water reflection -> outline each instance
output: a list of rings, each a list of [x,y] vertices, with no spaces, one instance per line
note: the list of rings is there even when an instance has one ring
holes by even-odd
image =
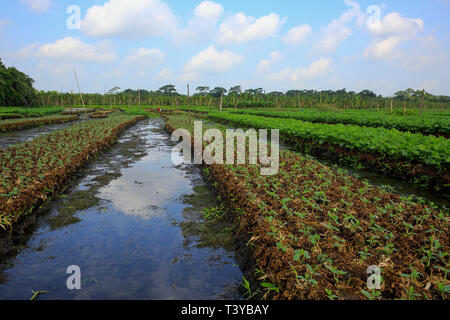
[[[49,292],[38,299],[240,299],[238,287],[243,275],[234,261],[233,252],[219,243],[208,243],[206,235],[181,227],[188,222],[201,223],[202,211],[217,204],[213,193],[207,192],[198,167],[188,165],[174,166],[171,162],[170,137],[164,132],[162,120],[145,120],[126,132],[114,148],[87,167],[73,185],[63,196],[52,203],[48,214],[39,219],[38,228],[20,253],[0,269],[0,299],[30,299],[33,290],[44,290]],[[66,286],[66,267],[74,264],[80,266],[82,274],[82,291],[69,291]],[[190,203],[187,198],[204,200]]]

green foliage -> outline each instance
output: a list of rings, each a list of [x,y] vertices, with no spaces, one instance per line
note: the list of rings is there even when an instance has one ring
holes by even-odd
[[[0,226],[5,230],[15,222],[35,204],[38,199],[47,199],[49,194],[58,188],[63,176],[71,174],[78,167],[112,141],[118,133],[121,127],[136,120],[136,116],[122,115],[116,115],[105,119],[88,121],[77,124],[64,129],[58,130],[46,135],[40,136],[29,142],[13,145],[5,149],[0,149],[0,201]],[[30,196],[27,190],[33,190],[32,196]]]
[[[20,116],[18,117],[39,117],[60,113],[63,109],[64,108],[58,107],[34,107],[30,108],[14,107],[0,107],[0,114],[5,115],[13,115],[15,114]]]
[[[351,124],[369,127],[382,127],[388,129],[396,129],[402,131],[418,132],[432,134],[441,134],[450,135],[450,118],[435,116],[425,117],[390,115],[383,112],[379,113],[375,112],[365,112],[361,110],[351,112],[347,111],[342,113],[317,111],[315,110],[306,110],[294,112],[258,110],[239,110],[230,112],[236,113],[269,117],[288,119],[294,119],[316,123],[339,124]]]
[[[151,113],[145,110],[138,108],[124,108],[123,111],[125,114],[130,115],[141,115],[151,118],[159,117],[159,115],[154,113]]]
[[[30,106],[34,104],[36,99],[36,93],[33,87],[34,80],[27,75],[12,67],[6,68],[8,67],[4,66],[0,58],[0,105],[7,106],[22,105],[26,106]]]
[[[296,137],[307,140],[312,140],[321,144],[330,144],[356,151],[377,154],[392,160],[407,160],[411,162],[416,162],[435,169],[441,172],[445,172],[449,170],[450,162],[450,141],[442,137],[428,136],[406,132],[401,132],[395,129],[375,128],[339,124],[333,125],[306,122],[293,119],[284,119],[227,113],[209,113],[208,118],[216,120],[223,120],[244,126],[256,128],[279,129],[281,135]]]

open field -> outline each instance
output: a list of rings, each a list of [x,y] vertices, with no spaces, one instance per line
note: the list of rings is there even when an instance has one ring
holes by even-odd
[[[396,300],[418,301],[417,308],[436,311],[450,300],[450,90],[450,0],[369,3],[357,0],[288,1],[146,0],[107,0],[76,2],[49,0],[0,1],[0,302],[18,300],[145,301],[146,309],[170,319],[279,319],[326,310],[336,314],[352,300],[385,311],[384,304],[395,305]],[[398,303],[400,310],[415,313],[414,305]],[[343,315],[362,315],[350,307]],[[5,310],[29,310],[6,304]]]
[[[205,209],[200,224],[201,239],[219,236],[224,243],[233,242],[234,250],[246,259],[239,264],[244,275],[240,292],[244,298],[262,299],[449,299],[449,209],[445,206],[438,206],[425,199],[401,196],[387,188],[375,186],[368,181],[353,177],[342,170],[330,167],[294,151],[283,149],[280,153],[280,170],[275,176],[261,176],[259,165],[219,165],[203,166],[203,176],[213,190],[218,193],[219,206]],[[215,127],[224,132],[230,125],[242,128],[277,128],[291,147],[296,143],[311,147],[314,143],[351,150],[360,154],[373,154],[379,156],[383,164],[402,163],[394,170],[404,170],[408,164],[427,168],[426,177],[421,179],[439,188],[441,196],[445,198],[449,163],[448,140],[444,137],[411,133],[380,127],[318,123],[284,117],[267,117],[275,111],[260,110],[244,111],[225,108],[222,112],[210,107],[163,107],[160,114],[156,107],[110,108],[118,112],[96,111],[107,118],[82,122],[0,151],[1,166],[0,235],[21,233],[21,224],[39,211],[42,206],[53,206],[59,191],[81,168],[117,140],[121,132],[143,118],[156,120],[162,115],[168,132],[181,128],[192,131],[194,120],[204,120],[203,130]],[[368,266],[380,266],[383,279],[381,290],[369,290],[366,286]],[[70,225],[83,218],[78,215],[76,219],[71,217],[54,218]],[[7,255],[9,242],[4,240],[1,252]],[[224,228],[222,222],[231,220],[232,226]],[[301,112],[291,111],[284,114],[294,115]],[[429,117],[442,119],[442,114]],[[69,212],[83,212],[74,208]],[[393,172],[386,169],[385,174],[389,175]],[[137,175],[135,183],[141,183]]]
[[[450,179],[449,173],[450,163],[450,145],[447,139],[442,137],[426,136],[419,134],[406,133],[391,129],[363,127],[363,126],[317,124],[293,119],[275,118],[227,113],[208,113],[208,119],[225,121],[235,125],[253,128],[279,129],[281,134],[293,145],[302,150],[329,150],[348,161],[362,162],[367,166],[386,172],[408,177],[412,180],[424,185],[428,185],[448,194]]]
[[[441,135],[448,137],[450,136],[450,120],[439,115],[430,115],[424,119],[417,116],[412,116],[392,115],[384,113],[379,113],[371,111],[367,112],[362,110],[356,111],[346,111],[338,113],[334,112],[319,112],[312,110],[305,110],[293,112],[254,110],[247,111],[230,111],[236,113],[270,117],[292,119],[302,120],[314,123],[339,124],[345,124],[360,125],[368,127],[380,127],[388,129],[395,129],[407,132]]]
[[[0,197],[0,225],[5,231],[12,228],[15,223],[39,206],[51,196],[71,174],[91,157],[112,143],[120,131],[140,119],[134,116],[118,116],[104,120],[92,121],[75,125],[66,129],[56,131],[48,135],[39,137],[29,142],[11,147],[0,151],[1,166]]]
[[[258,166],[213,165],[205,170],[230,207],[241,242],[246,244],[255,262],[254,269],[248,271],[259,284],[247,295],[261,295],[265,298],[282,299],[318,299],[337,298],[352,299],[356,298],[373,299],[419,299],[448,298],[449,237],[448,230],[449,216],[447,212],[411,201],[365,183],[289,151],[281,151],[281,167],[278,175],[268,177],[260,176]],[[381,291],[368,292],[365,287],[367,266],[376,264],[383,267],[384,286]],[[193,123],[185,116],[168,116],[167,127],[169,131],[183,127],[193,132]],[[225,127],[214,125],[224,131]],[[429,290],[430,284],[436,290]]]
[[[49,115],[51,116],[46,116],[31,118],[25,118],[5,120],[0,121],[0,132],[9,132],[21,130],[23,129],[35,127],[43,125],[47,125],[66,122],[71,121],[78,119],[78,115]]]
[[[29,117],[41,117],[47,115],[56,114],[60,113],[63,109],[62,107],[42,107],[38,108],[10,107],[0,107],[0,119],[18,118]]]

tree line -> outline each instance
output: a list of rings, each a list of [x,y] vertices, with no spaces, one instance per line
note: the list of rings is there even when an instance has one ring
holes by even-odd
[[[174,85],[166,85],[154,91],[143,89],[130,89],[122,90],[118,87],[114,87],[104,93],[95,93],[83,94],[85,105],[102,105],[106,107],[115,105],[124,106],[136,106],[140,105],[155,106],[194,106],[236,108],[270,107],[275,108],[328,107],[333,106],[346,109],[380,109],[417,108],[422,105],[426,108],[441,109],[450,108],[450,96],[436,96],[422,90],[409,89],[397,92],[393,97],[384,97],[369,90],[364,90],[358,93],[344,89],[334,91],[330,90],[317,91],[313,90],[289,90],[285,92],[276,91],[267,93],[262,88],[242,90],[241,86],[235,86],[230,88],[201,86],[195,88],[194,92],[188,95],[178,93]],[[36,103],[43,106],[58,105],[64,106],[73,105],[81,105],[81,99],[78,93],[63,93],[55,91],[41,91],[37,93],[41,100]]]
[[[349,91],[345,89],[337,90],[295,90],[266,92],[261,88],[243,90],[239,84],[228,89],[221,87],[197,86],[191,94],[188,84],[188,94],[180,94],[174,85],[170,84],[153,91],[144,89],[125,89],[115,86],[102,93],[82,93],[83,102],[78,92],[40,91],[33,88],[34,80],[27,75],[12,67],[6,68],[0,58],[0,106],[72,106],[84,104],[110,106],[114,105],[127,106],[149,105],[154,106],[199,106],[243,108],[260,107],[271,107],[275,108],[288,107],[319,107],[334,106],[347,109],[390,108],[414,108],[422,104],[430,108],[447,108],[450,104],[450,97],[433,95],[423,90],[409,89],[397,92],[391,97],[384,97],[369,90],[364,90],[360,92]]]

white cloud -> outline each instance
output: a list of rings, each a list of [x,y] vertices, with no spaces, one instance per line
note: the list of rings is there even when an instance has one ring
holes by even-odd
[[[184,70],[187,73],[210,72],[225,72],[232,68],[233,66],[242,62],[244,58],[240,55],[227,50],[220,52],[213,46],[209,46],[206,50],[202,51],[195,56],[185,65]]]
[[[86,34],[92,36],[120,36],[127,37],[150,36],[160,36],[165,35],[174,31],[176,27],[176,17],[166,3],[159,0],[110,0],[101,6],[96,5],[89,8],[85,17],[81,22],[81,30]]]
[[[370,31],[375,37],[370,45],[364,51],[363,56],[370,59],[386,60],[403,57],[397,50],[401,43],[411,40],[423,29],[424,23],[422,19],[404,18],[398,13],[394,12],[389,14],[388,14],[382,19],[380,27],[379,29],[373,28]],[[430,41],[429,37],[425,40]]]
[[[341,24],[338,20],[335,20],[329,24],[325,29],[323,29],[321,38],[314,46],[314,51],[320,53],[329,53],[335,51],[341,43],[347,39],[352,33],[352,29],[346,26]]]
[[[361,10],[359,4],[350,0],[345,0],[345,5],[352,7],[346,11],[337,19],[333,19],[327,26],[322,28],[321,33],[318,41],[314,44],[313,48],[313,52],[321,54],[326,53],[330,53],[336,50],[340,44],[346,40],[352,33],[352,29],[348,26],[352,21],[356,20],[356,25],[361,26],[364,22],[365,18],[365,14]]]
[[[158,65],[162,63],[165,57],[165,55],[161,50],[153,48],[149,49],[141,47],[137,51],[130,55],[125,58],[124,62],[127,63],[140,63],[148,65]]]
[[[252,41],[264,39],[275,35],[283,23],[278,14],[272,13],[257,19],[253,17],[247,16],[243,13],[238,13],[226,19],[220,26],[218,41],[223,44],[238,43],[247,43]]]
[[[37,12],[44,12],[48,10],[51,5],[51,0],[20,0],[22,4],[23,3],[26,4],[30,10]]]
[[[371,29],[371,33],[376,36],[380,37],[389,36],[396,36],[405,37],[409,38],[414,36],[423,29],[424,23],[423,19],[403,18],[400,14],[396,12],[392,12],[383,17],[381,22],[381,26],[379,29],[373,28]]]
[[[260,74],[270,72],[272,66],[282,58],[282,56],[280,52],[278,51],[273,51],[275,52],[271,52],[270,57],[269,59],[262,59],[257,67],[257,73]]]
[[[331,71],[332,65],[331,59],[327,58],[320,58],[312,63],[310,66],[297,68],[296,69],[288,68],[282,70],[276,73],[274,73],[266,77],[267,80],[275,82],[291,81],[294,82],[309,80],[311,80],[326,74]]]
[[[312,32],[312,28],[309,25],[305,24],[293,28],[288,31],[288,32],[283,38],[284,43],[290,45],[297,45],[303,43],[306,39]]]
[[[210,19],[215,20],[219,19],[222,15],[224,10],[222,6],[212,1],[203,1],[195,8],[194,12],[196,17],[199,17],[205,19]]]
[[[173,32],[173,40],[176,45],[186,44],[187,42],[200,41],[204,41],[210,38],[217,30],[217,24],[222,15],[224,10],[222,6],[212,1],[202,1],[194,10],[194,15],[188,22],[186,28],[182,29],[178,29]]]
[[[399,57],[399,55],[394,53],[394,50],[398,47],[402,40],[402,38],[398,36],[391,36],[386,39],[378,40],[373,41],[371,45],[365,50],[363,54],[365,58],[380,59],[390,59]]]
[[[115,54],[112,52],[104,50],[101,45],[97,46],[85,43],[79,38],[66,37],[62,39],[58,40],[53,43],[49,43],[41,45],[35,43],[21,49],[16,53],[16,57],[24,58],[32,56],[42,58],[76,61],[93,61],[103,63],[113,62],[116,58]]]
[[[161,70],[155,78],[159,80],[168,80],[172,78],[173,77],[172,73],[169,68],[165,68]]]

